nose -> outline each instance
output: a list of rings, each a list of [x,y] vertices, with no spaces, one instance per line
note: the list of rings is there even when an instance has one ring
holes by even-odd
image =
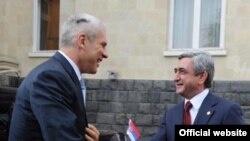
[[[106,49],[105,49],[102,55],[103,58],[108,58],[108,54]]]
[[[180,79],[178,72],[175,72],[174,79],[175,83],[176,82]]]

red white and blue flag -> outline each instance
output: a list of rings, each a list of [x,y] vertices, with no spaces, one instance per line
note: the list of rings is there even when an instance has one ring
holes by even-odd
[[[140,134],[133,121],[132,121],[130,118],[129,123],[127,131],[127,134],[129,137],[131,141],[137,141],[137,140],[140,136]]]

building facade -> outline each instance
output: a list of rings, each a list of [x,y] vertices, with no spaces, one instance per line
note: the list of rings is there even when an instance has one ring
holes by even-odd
[[[173,80],[173,69],[177,62],[177,56],[182,52],[188,50],[205,50],[211,53],[215,60],[215,66],[216,70],[215,75],[216,80],[250,80],[250,64],[248,52],[250,51],[250,1],[246,0],[235,0],[205,1],[195,0],[187,3],[183,0],[126,0],[124,1],[116,0],[53,0],[59,6],[50,8],[53,10],[58,8],[58,26],[53,25],[59,28],[65,19],[74,13],[80,12],[84,12],[95,15],[103,21],[107,28],[109,58],[102,63],[96,75],[86,75],[85,78],[108,79],[111,74],[116,74],[116,79],[135,79],[158,80]],[[41,24],[41,6],[43,1],[50,2],[47,0],[0,0],[0,69],[2,73],[7,71],[16,72],[21,76],[25,77],[28,72],[37,65],[52,56],[56,50],[50,50],[42,49],[41,44],[42,39],[37,39],[45,31]],[[50,31],[55,28],[44,28]],[[50,35],[58,34],[58,30]]]
[[[174,68],[178,60],[178,55],[184,51],[205,50],[213,55],[215,62],[215,82],[211,89],[215,94],[238,103],[242,106],[248,123],[250,123],[249,85],[250,75],[250,58],[248,54],[250,50],[250,0],[244,0],[125,0],[0,0],[0,90],[6,87],[18,88],[19,82],[6,78],[5,74],[17,75],[23,78],[36,66],[53,55],[58,47],[59,30],[64,20],[74,13],[85,12],[94,15],[103,21],[107,28],[109,58],[101,63],[97,75],[84,75],[87,80],[88,95],[87,100],[88,118],[102,130],[113,130],[125,133],[127,126],[127,119],[133,119],[139,128],[142,136],[152,136],[159,127],[163,113],[182,99],[176,95],[172,82],[174,75]],[[106,80],[107,79],[119,79],[118,81]],[[5,91],[0,94],[6,96]]]

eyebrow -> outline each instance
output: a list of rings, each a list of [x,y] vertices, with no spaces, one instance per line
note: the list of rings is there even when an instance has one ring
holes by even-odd
[[[174,68],[174,71],[177,72],[177,71],[188,72],[187,69],[183,68]]]

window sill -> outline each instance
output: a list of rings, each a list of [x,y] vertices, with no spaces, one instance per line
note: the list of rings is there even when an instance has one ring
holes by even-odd
[[[213,56],[225,56],[227,55],[227,51],[223,49],[215,49],[217,50],[213,49],[203,49],[199,50],[189,49],[181,49],[179,50],[171,50],[165,51],[163,52],[163,56],[168,57],[173,57],[178,56],[183,53],[189,51],[204,51],[209,53]]]
[[[27,55],[31,58],[45,58],[53,56],[57,50],[52,50],[54,51],[41,51],[31,52]]]

